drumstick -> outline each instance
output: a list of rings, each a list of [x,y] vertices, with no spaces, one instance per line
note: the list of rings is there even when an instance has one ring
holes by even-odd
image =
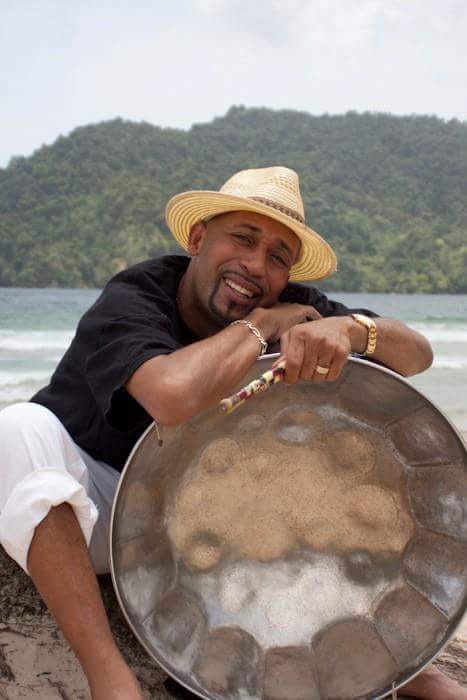
[[[229,413],[235,409],[257,393],[267,390],[272,384],[280,382],[283,378],[285,371],[285,359],[261,375],[260,377],[254,380],[237,392],[229,397],[221,400],[220,405],[224,412]]]

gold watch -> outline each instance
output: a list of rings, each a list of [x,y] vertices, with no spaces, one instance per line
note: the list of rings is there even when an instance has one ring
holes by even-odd
[[[356,313],[352,313],[351,316],[355,321],[367,329],[367,344],[363,354],[368,356],[373,354],[375,352],[377,339],[377,333],[376,324],[373,319],[365,315]]]

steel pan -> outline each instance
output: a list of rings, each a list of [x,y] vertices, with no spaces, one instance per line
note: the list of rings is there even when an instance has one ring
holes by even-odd
[[[439,652],[455,630],[467,606],[467,454],[461,439],[444,415],[418,391],[394,373],[364,361],[351,358],[337,383],[278,385],[252,399],[228,416],[216,406],[182,426],[159,430],[153,425],[142,435],[125,466],[114,503],[111,532],[111,568],[118,599],[131,628],[148,653],[177,681],[204,698],[262,698],[269,700],[341,700],[381,698],[410,679]],[[265,360],[259,360],[245,379],[250,380],[266,369]]]

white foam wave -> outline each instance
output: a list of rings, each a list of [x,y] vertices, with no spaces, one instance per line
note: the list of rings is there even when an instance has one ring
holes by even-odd
[[[0,372],[0,406],[21,401],[28,401],[36,391],[47,384],[52,372],[36,371],[23,372],[25,373],[5,372]]]
[[[425,335],[429,341],[434,343],[438,342],[449,343],[467,343],[467,324],[457,324],[453,325],[442,323],[409,323],[410,327]]]
[[[44,370],[27,370],[22,372],[10,371],[0,371],[0,387],[9,386],[39,381],[47,381],[50,377],[52,372]]]
[[[66,350],[70,344],[74,334],[72,330],[60,331],[17,331],[10,329],[4,329],[0,331],[0,350],[5,350],[19,352],[30,352],[46,350]]]
[[[451,357],[442,355],[437,357],[435,354],[433,365],[433,368],[438,369],[451,369],[458,370],[467,368],[467,357],[459,357],[453,356]]]
[[[57,353],[45,355],[43,358],[45,361],[50,362],[56,364],[61,360],[63,356],[63,352],[57,352]]]

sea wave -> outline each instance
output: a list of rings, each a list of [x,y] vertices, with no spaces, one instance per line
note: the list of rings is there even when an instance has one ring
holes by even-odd
[[[30,371],[21,376],[19,372],[16,376],[16,382],[13,373],[0,373],[0,408],[9,404],[29,400],[33,394],[48,383],[51,373],[37,372]]]
[[[435,369],[451,369],[458,370],[467,369],[467,357],[461,357],[441,355],[437,356],[435,353],[435,355],[432,367]]]
[[[428,323],[409,323],[410,327],[426,336],[429,341],[434,343],[438,342],[449,343],[467,343],[467,324]]]
[[[13,370],[9,371],[0,371],[0,387],[7,386],[11,386],[38,381],[45,381],[49,379],[52,373],[51,371],[30,369],[30,370],[17,371]]]
[[[48,350],[63,351],[67,349],[70,344],[74,334],[73,330],[59,331],[20,331],[9,329],[2,329],[0,332],[0,350],[20,352],[34,352]]]
[[[29,353],[47,350],[53,351],[47,359],[58,361],[65,350],[69,347],[74,335],[74,329],[61,330],[39,331],[0,329],[0,351],[9,351]],[[467,343],[467,324],[414,322],[409,323],[410,327],[425,335],[430,342],[455,343]]]

